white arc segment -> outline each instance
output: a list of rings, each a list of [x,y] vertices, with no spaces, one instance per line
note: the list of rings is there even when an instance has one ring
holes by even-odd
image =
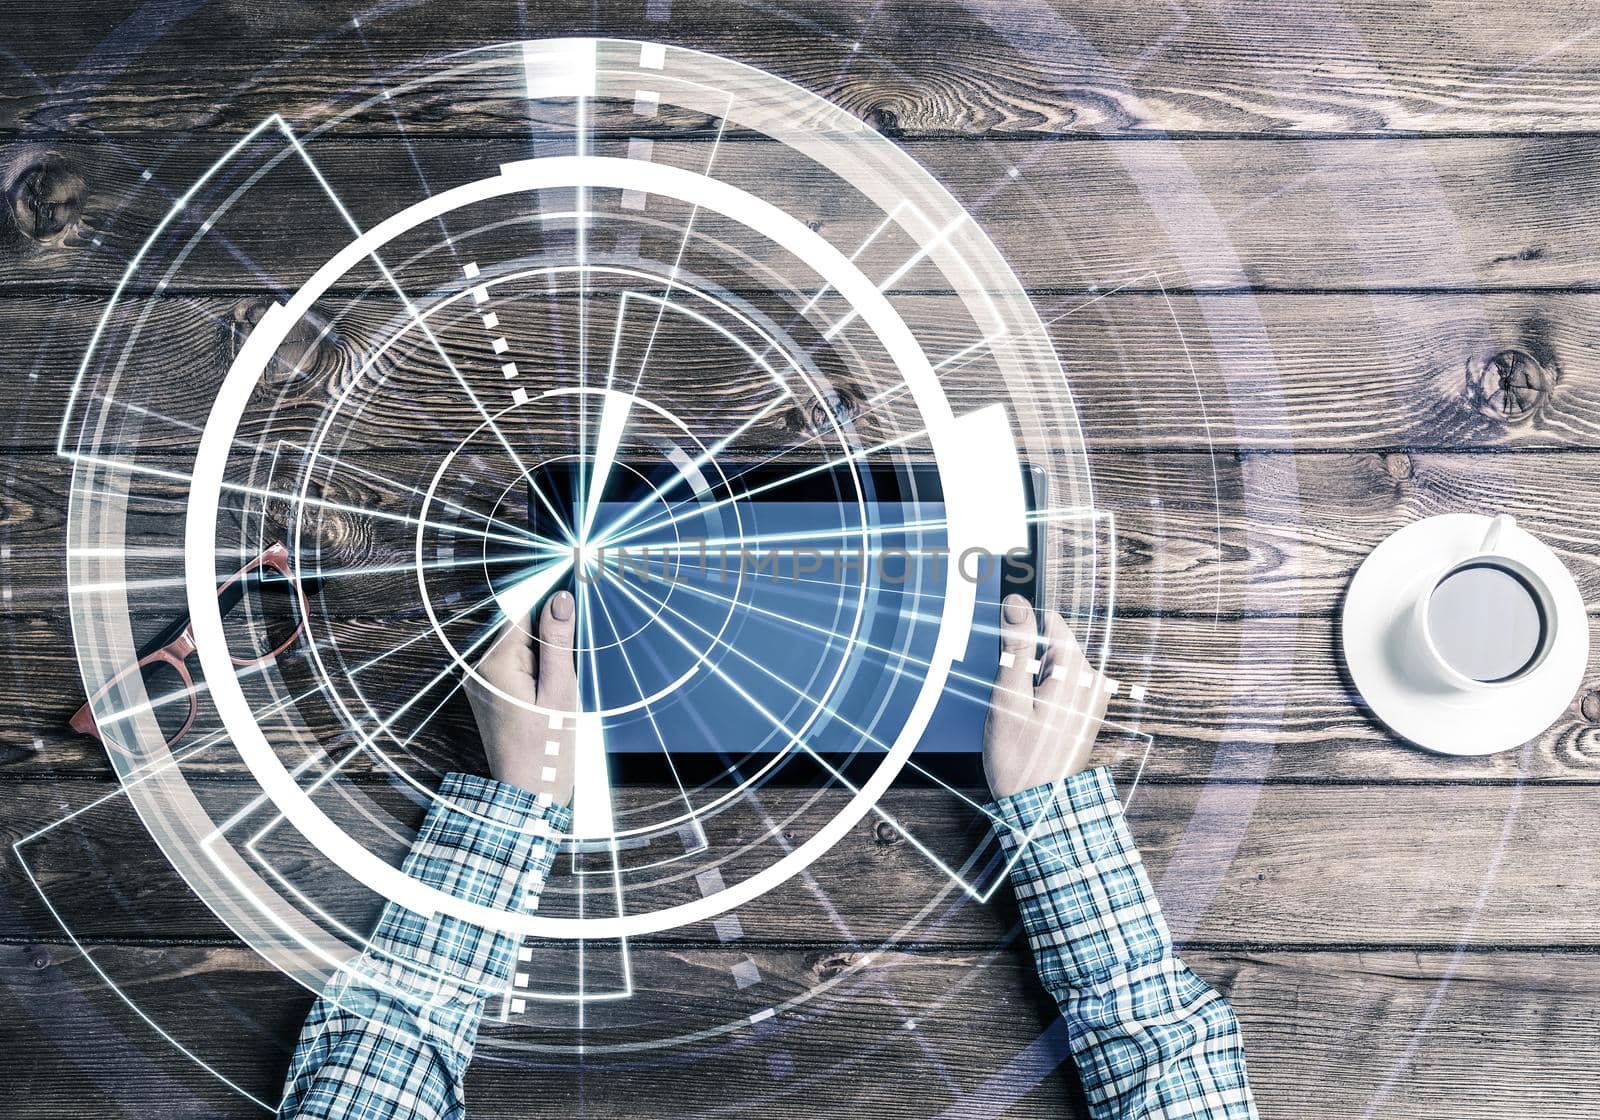
[[[572,835],[578,840],[598,840],[611,838],[615,832],[611,787],[602,721],[598,713],[584,712],[576,715],[574,731],[575,786],[572,813]]]
[[[617,453],[632,409],[633,396],[614,389],[605,389],[603,393],[601,416],[596,427],[596,439],[578,538],[580,545],[588,542],[601,501],[615,463]]]

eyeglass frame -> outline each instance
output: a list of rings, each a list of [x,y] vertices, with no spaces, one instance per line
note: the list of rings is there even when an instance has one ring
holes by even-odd
[[[151,642],[149,650],[99,688],[68,720],[68,726],[75,732],[86,735],[125,755],[129,753],[122,745],[107,739],[94,715],[95,706],[132,675],[156,664],[164,665],[176,672],[185,687],[167,696],[185,695],[190,709],[181,728],[164,740],[169,750],[188,734],[199,712],[198,690],[186,662],[197,650],[192,619],[186,614],[172,623]],[[309,613],[307,590],[314,594],[320,589],[320,580],[301,581],[293,572],[287,546],[278,540],[218,585],[218,599],[226,599],[231,589],[238,585],[238,598],[222,606],[221,613],[225,616],[244,599],[244,580],[265,567],[277,572],[293,591],[299,610],[299,619],[292,633],[274,649],[254,657],[242,658],[229,655],[235,667],[246,668],[265,664],[278,658],[296,642],[304,631]]]

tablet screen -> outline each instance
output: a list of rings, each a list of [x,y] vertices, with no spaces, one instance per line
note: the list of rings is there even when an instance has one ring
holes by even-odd
[[[608,496],[594,515],[595,545],[573,589],[580,603],[579,673],[585,709],[602,712],[608,750],[615,753],[711,753],[732,762],[751,755],[797,750],[832,756],[880,753],[896,740],[921,691],[943,615],[948,572],[975,585],[977,601],[965,654],[954,666],[918,748],[922,752],[977,752],[999,651],[999,606],[1005,557],[948,555],[943,503],[924,485],[884,484],[886,480],[821,501],[818,490],[839,480],[778,487],[748,477],[740,480],[738,500],[684,486],[660,499]]]

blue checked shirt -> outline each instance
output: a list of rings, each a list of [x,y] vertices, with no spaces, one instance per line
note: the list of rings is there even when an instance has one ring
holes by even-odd
[[[1040,825],[1011,872],[1021,911],[1045,986],[1060,1004],[1093,1117],[1162,1120],[1255,1120],[1237,1023],[1229,1004],[1178,961],[1106,770],[1091,770],[1068,780],[1057,798],[1049,785],[1018,793],[991,807],[1007,857],[1017,854],[1019,836]],[[313,1005],[291,1062],[279,1117],[349,1120],[458,1120],[466,1114],[462,1084],[485,1003],[507,995],[515,970],[519,940],[443,915],[421,916],[390,902],[366,948]],[[557,834],[570,826],[568,813],[521,790],[482,777],[448,775],[405,864],[405,872],[432,886],[491,907],[532,909],[554,861]]]
[[[1175,957],[1170,935],[1122,813],[1110,772],[1099,767],[1068,778],[1058,791],[1046,784],[1005,798],[990,807],[1004,852],[1017,857],[1010,876],[1043,984],[1060,1006],[1091,1114],[1098,1120],[1133,1118],[1157,1120],[1255,1120],[1257,1114],[1248,1084],[1240,1029],[1230,1005]],[[1032,831],[1032,843],[1020,843]]]
[[[390,902],[365,950],[344,968],[313,1006],[292,1057],[279,1117],[390,1120],[394,1118],[459,1118],[465,1115],[463,1083],[485,1002],[504,998],[511,989],[521,939],[445,915],[423,916]],[[568,810],[516,787],[468,774],[447,775],[403,867],[407,875],[463,899],[498,909],[532,911],[555,858],[558,835],[570,827]]]

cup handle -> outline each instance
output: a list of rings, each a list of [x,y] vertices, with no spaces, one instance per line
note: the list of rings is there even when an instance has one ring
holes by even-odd
[[[1480,553],[1492,553],[1498,550],[1502,537],[1506,529],[1515,525],[1514,518],[1510,515],[1502,514],[1494,517],[1479,548]]]

